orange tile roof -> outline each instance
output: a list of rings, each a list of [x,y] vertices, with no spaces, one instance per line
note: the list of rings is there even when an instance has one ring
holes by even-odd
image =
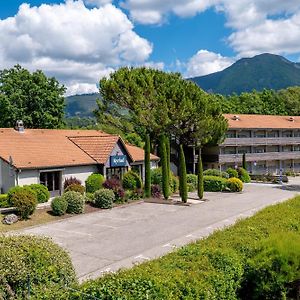
[[[42,168],[63,166],[95,164],[95,161],[70,141],[67,137],[68,135],[77,136],[84,136],[91,133],[84,130],[56,130],[34,129],[26,129],[24,133],[20,133],[13,129],[0,129],[0,157],[8,162],[11,155],[14,167],[21,169],[28,168],[32,169],[37,167]],[[93,131],[93,134],[102,134],[101,132]]]
[[[224,116],[228,121],[228,128],[231,129],[244,129],[242,128],[249,129],[300,129],[300,116],[285,116],[265,115],[261,115],[239,114],[224,114]]]
[[[144,161],[144,151],[143,149],[133,145],[126,143],[126,147],[131,155],[132,157],[134,162]],[[155,156],[157,155],[150,154],[150,159],[153,160],[159,160],[159,157]]]
[[[102,136],[97,136],[75,137],[70,137],[69,139],[83,151],[93,158],[97,163],[101,164],[105,164],[107,161],[116,144],[119,140],[124,144],[120,138],[119,136],[111,135],[104,135]]]
[[[133,161],[143,161],[143,149],[129,145],[125,145],[120,137],[95,130],[62,130],[40,129],[26,129],[22,134],[11,128],[0,128],[0,157],[8,163],[11,156],[12,157],[14,166],[19,169],[27,169],[72,166],[96,164],[105,164],[115,145],[120,139]]]

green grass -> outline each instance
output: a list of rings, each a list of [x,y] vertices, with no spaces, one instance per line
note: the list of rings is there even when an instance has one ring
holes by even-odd
[[[84,283],[81,287],[81,291],[102,299],[205,299],[238,299],[237,293],[244,278],[243,277],[248,260],[252,258],[263,241],[271,235],[280,233],[284,234],[290,232],[300,235],[300,196],[283,203],[268,207],[250,218],[239,221],[233,226],[216,232],[207,238],[188,245],[175,252],[158,259],[139,265],[129,270],[124,270],[114,274],[110,274],[98,279]],[[70,299],[84,299],[73,295]]]

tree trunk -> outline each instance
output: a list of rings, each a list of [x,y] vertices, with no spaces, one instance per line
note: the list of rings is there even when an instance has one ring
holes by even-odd
[[[151,175],[150,156],[150,150],[151,146],[150,137],[148,134],[146,137],[144,151],[144,162],[145,174],[144,193],[146,198],[149,198],[151,195]]]

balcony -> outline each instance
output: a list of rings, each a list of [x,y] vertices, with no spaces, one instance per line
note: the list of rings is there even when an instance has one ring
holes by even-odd
[[[285,160],[296,159],[300,159],[300,151],[295,151],[291,152],[275,152],[255,153],[246,153],[246,160],[249,162],[259,161],[276,160]],[[242,160],[243,154],[220,154],[219,157],[219,163],[229,163],[242,162]]]
[[[271,138],[265,137],[267,138],[226,138],[224,142],[223,142],[221,146],[250,146],[269,145],[291,145],[300,144],[300,137],[281,137]]]

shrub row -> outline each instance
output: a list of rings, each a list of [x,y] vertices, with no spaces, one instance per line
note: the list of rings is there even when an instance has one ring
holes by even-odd
[[[299,289],[300,263],[300,196],[287,202],[269,207],[258,213],[253,217],[240,221],[235,225],[224,230],[216,232],[207,238],[186,246],[177,251],[155,260],[137,266],[130,270],[121,271],[115,274],[106,275],[99,279],[87,282],[81,286],[81,290],[85,293],[101,299],[225,299],[296,299],[297,289]],[[70,294],[70,300],[85,299],[81,294]]]
[[[83,213],[84,209],[85,200],[84,196],[80,193],[75,191],[70,191],[65,193],[61,196],[54,198],[51,203],[51,206],[53,214],[56,215],[60,216],[66,214],[64,213],[77,214]]]

